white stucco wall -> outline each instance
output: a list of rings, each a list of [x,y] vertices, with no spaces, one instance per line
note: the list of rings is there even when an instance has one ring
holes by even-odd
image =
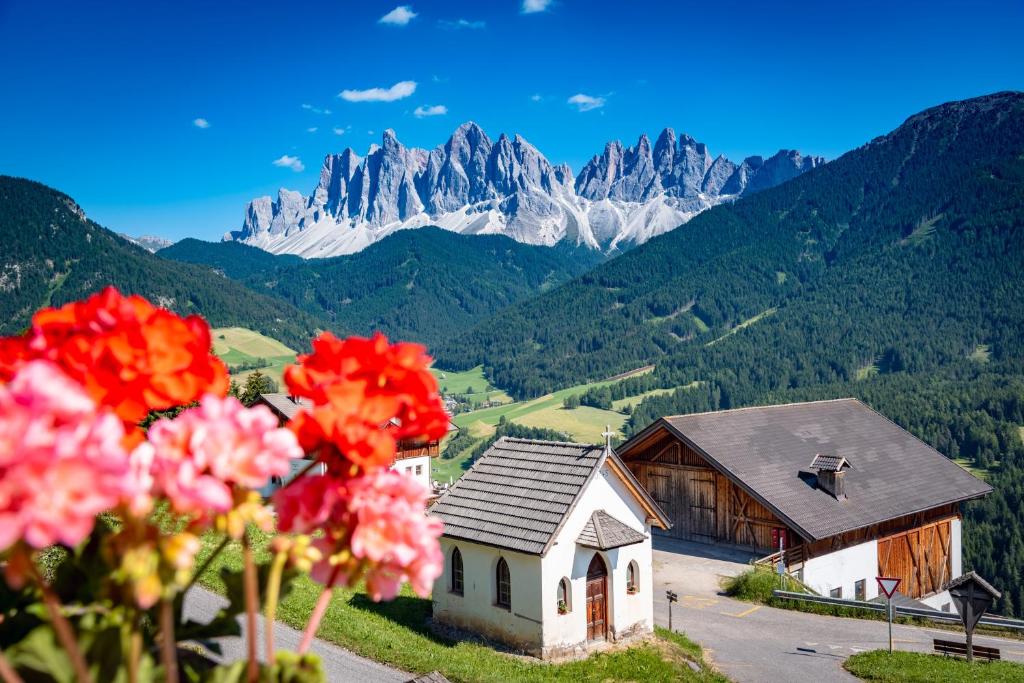
[[[549,552],[543,559],[543,579],[542,592],[544,623],[543,630],[543,644],[546,649],[570,648],[586,642],[586,573],[596,550],[577,545],[575,541],[594,511],[602,509],[615,518],[647,536],[645,542],[600,553],[608,571],[608,621],[610,638],[635,630],[645,632],[653,629],[652,556],[649,527],[646,523],[646,514],[618,477],[606,466],[594,478],[570,515]],[[557,610],[557,584],[564,577],[570,578],[572,598],[569,613],[560,616]],[[631,559],[637,562],[639,593],[632,595],[626,593],[626,570]]]
[[[950,521],[951,571],[950,579],[955,579],[963,574],[962,553],[962,524],[960,518],[955,518]]]
[[[431,458],[427,455],[396,460],[392,467],[393,470],[410,476],[429,489],[431,488],[431,477],[430,473],[431,463]],[[419,467],[419,474],[417,474],[417,467]]]
[[[841,587],[843,599],[855,599],[855,581],[865,580],[866,599],[870,600],[879,594],[876,578],[878,570],[877,540],[870,541],[810,559],[804,564],[803,575],[804,583],[820,594],[828,597],[832,590]]]
[[[542,640],[541,621],[541,557],[518,553],[442,536],[440,542],[445,561],[443,574],[435,581],[432,593],[433,615],[436,621],[472,631],[528,651],[539,648]],[[511,610],[496,606],[496,569],[499,556],[508,562],[511,585]],[[451,556],[455,546],[460,550],[463,561],[464,591],[462,596],[451,592]]]

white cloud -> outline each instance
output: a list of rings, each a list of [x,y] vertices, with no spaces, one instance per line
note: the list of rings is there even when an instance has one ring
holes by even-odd
[[[417,85],[416,81],[401,81],[388,88],[375,87],[363,90],[342,90],[338,97],[350,102],[392,102],[410,96],[415,92]]]
[[[318,128],[319,127],[310,127],[306,129],[308,133],[313,133],[317,132]]]
[[[338,127],[334,127],[332,132],[336,135],[343,135],[347,132],[345,128]]]
[[[443,28],[452,29],[469,29],[474,30],[486,28],[486,22],[482,20],[468,20],[464,18],[460,18],[456,20],[439,20],[437,24]]]
[[[587,95],[582,93],[578,93],[568,98],[567,103],[576,106],[579,112],[584,112],[589,111],[603,107],[606,102],[605,97],[598,97]]]
[[[333,112],[329,109],[316,107],[310,104],[305,103],[300,106],[304,109],[312,112],[318,114],[329,115]]]
[[[530,98],[531,101],[535,102],[539,102],[543,99],[542,95],[538,94],[533,94]]]
[[[285,154],[271,163],[276,166],[290,169],[294,172],[301,172],[304,170],[304,166],[299,158]]]
[[[521,7],[521,13],[526,14],[538,13],[545,12],[551,5],[553,0],[523,0]]]
[[[195,118],[192,123],[196,127],[202,129],[206,129],[210,127],[210,123],[204,118]]]
[[[418,106],[414,111],[414,116],[420,118],[443,115],[448,113],[447,107],[444,105],[433,105],[431,106]]]
[[[377,23],[398,26],[404,26],[410,23],[411,20],[418,16],[409,5],[400,5],[380,18]]]

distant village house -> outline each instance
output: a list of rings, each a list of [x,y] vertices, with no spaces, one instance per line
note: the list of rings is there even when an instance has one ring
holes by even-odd
[[[405,440],[399,441],[396,457],[391,469],[414,478],[428,488],[432,488],[431,475],[431,460],[440,456],[440,442],[436,440],[428,441]],[[258,402],[270,408],[278,417],[282,425],[290,420],[303,408],[311,408],[312,404],[308,399],[291,396],[285,393],[266,393],[260,395]],[[308,461],[294,464],[294,474],[303,468]],[[449,425],[449,431],[457,429],[454,425]]]

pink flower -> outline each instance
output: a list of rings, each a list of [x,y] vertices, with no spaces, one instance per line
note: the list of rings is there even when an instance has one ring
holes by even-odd
[[[303,455],[293,432],[279,427],[276,419],[266,406],[246,408],[234,397],[221,398],[208,393],[198,407],[186,410],[173,420],[160,420],[151,426],[148,437],[152,450],[151,470],[155,489],[168,497],[176,511],[183,513],[224,513],[233,507],[232,487],[252,489],[262,486],[273,476],[283,476],[289,473],[291,460]],[[150,456],[144,449],[135,456],[142,462]]]
[[[325,584],[336,571],[336,582],[350,585],[364,574],[368,593],[374,601],[393,599],[397,595],[402,583],[408,581],[417,595],[426,596],[430,592],[433,582],[443,569],[443,558],[437,541],[443,527],[439,520],[427,517],[425,507],[428,490],[415,480],[392,471],[379,471],[342,482],[334,481],[333,486],[338,503],[328,517],[328,527],[324,536],[315,541],[315,546],[324,554],[324,559],[313,567],[312,577]]]
[[[128,458],[122,444],[125,434],[122,421],[111,409],[97,406],[80,385],[68,378],[53,362],[38,360],[24,364],[6,385],[0,385],[0,552],[21,540],[38,549],[57,543],[74,546],[83,541],[93,529],[95,516],[118,505],[121,500],[133,496]]]
[[[345,484],[329,476],[306,475],[297,479],[278,491],[274,495],[274,505],[278,519],[277,527],[281,531],[289,533],[309,534],[323,526],[330,519],[335,507],[340,503],[345,491]]]

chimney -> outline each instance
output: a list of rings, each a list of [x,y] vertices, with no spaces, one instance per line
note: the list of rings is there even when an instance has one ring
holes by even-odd
[[[844,457],[824,454],[817,454],[810,465],[811,469],[816,471],[817,477],[817,486],[840,501],[847,500],[845,489],[845,472],[850,466]]]

